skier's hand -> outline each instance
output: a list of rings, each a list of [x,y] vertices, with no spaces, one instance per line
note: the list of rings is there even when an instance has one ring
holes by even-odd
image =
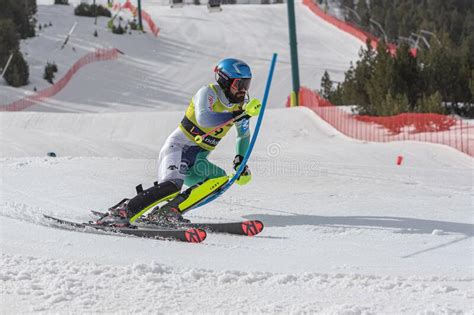
[[[250,182],[252,177],[250,170],[248,166],[249,165],[245,165],[243,172],[240,175],[236,181],[236,183],[240,185],[244,185]],[[239,168],[244,158],[240,155],[236,155],[233,162],[233,167],[236,172]]]
[[[244,104],[243,109],[247,115],[252,117],[254,116],[258,116],[260,112],[262,106],[261,101],[255,98],[252,98],[248,103]]]
[[[232,113],[234,118],[234,122],[236,122],[240,121],[244,119],[248,119],[251,117],[248,115],[243,113],[245,113],[243,110],[236,110],[238,111],[233,111]],[[237,116],[239,116],[241,115],[243,116],[239,117]],[[245,114],[243,115],[241,114]]]

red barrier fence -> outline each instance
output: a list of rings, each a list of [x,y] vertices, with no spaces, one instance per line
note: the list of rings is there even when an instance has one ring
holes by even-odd
[[[394,116],[387,116],[381,117],[356,115],[348,112],[332,104],[327,100],[323,98],[316,92],[304,87],[300,89],[299,98],[299,104],[311,109],[340,132],[350,137],[364,141],[383,142],[398,141],[407,140],[429,142],[440,144],[448,145],[473,157],[474,157],[474,124],[469,124],[460,119],[450,116],[435,114],[411,113],[406,113]],[[290,103],[290,98],[288,98],[287,107]]]
[[[118,59],[118,49],[99,49],[94,52],[89,53],[79,59],[67,72],[62,78],[53,85],[32,95],[6,105],[0,105],[0,111],[21,111],[33,105],[40,103],[44,99],[53,96],[63,89],[69,82],[76,72],[84,66],[97,61]]]
[[[369,39],[373,49],[376,49],[379,41],[378,38],[367,32],[347,22],[338,19],[326,13],[320,8],[311,0],[303,0],[303,4],[305,4],[311,11],[324,20],[329,23],[335,26],[345,32],[350,34],[359,39],[364,43]],[[390,52],[393,56],[396,53],[397,45],[390,43],[387,44],[387,45]],[[416,56],[417,50],[413,48],[411,51],[414,57]]]
[[[148,25],[152,33],[157,37],[160,30],[156,25],[149,14],[149,13],[142,9],[141,11],[142,13],[142,18]],[[124,5],[118,4],[114,5],[114,9],[122,8],[129,9],[135,17],[136,15],[137,17],[137,7],[136,7],[128,0],[123,4]]]

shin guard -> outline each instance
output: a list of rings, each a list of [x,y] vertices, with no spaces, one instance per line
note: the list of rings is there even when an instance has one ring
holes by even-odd
[[[150,209],[155,206],[162,201],[169,200],[175,197],[180,191],[180,190],[176,184],[170,181],[168,181],[157,185],[155,185],[137,194],[134,198],[130,199],[127,209],[131,217],[130,221],[133,222],[143,214]]]

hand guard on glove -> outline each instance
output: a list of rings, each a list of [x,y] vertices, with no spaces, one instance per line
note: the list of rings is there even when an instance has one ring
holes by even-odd
[[[261,107],[261,103],[258,99],[254,98],[252,98],[249,102],[243,105],[242,110],[233,111],[233,115],[234,119],[239,116],[245,113],[246,114],[239,118],[233,121],[235,121],[235,122],[239,121],[243,119],[249,119],[250,117],[257,116],[259,115]]]
[[[245,113],[249,116],[253,117],[254,116],[258,116],[260,112],[260,110],[262,106],[261,102],[257,99],[256,98],[252,98],[249,102],[243,105],[243,109]]]
[[[252,177],[249,167],[246,164],[243,171],[240,175],[236,181],[236,183],[240,185],[244,185],[250,182]],[[243,160],[243,156],[239,155],[236,155],[233,162],[233,167],[236,172],[239,168]]]

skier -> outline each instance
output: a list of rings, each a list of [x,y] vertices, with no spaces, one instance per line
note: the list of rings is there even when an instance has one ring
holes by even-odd
[[[120,227],[126,226],[138,219],[149,210],[153,208],[147,218],[154,222],[175,224],[190,221],[183,218],[182,214],[191,207],[222,187],[230,178],[222,168],[208,161],[208,156],[234,124],[237,130],[236,155],[233,161],[234,170],[238,169],[248,148],[250,140],[249,118],[259,114],[261,106],[260,100],[254,99],[249,99],[248,92],[252,76],[250,68],[245,62],[232,58],[220,60],[214,70],[217,83],[204,86],[194,95],[178,128],[173,131],[166,141],[159,154],[158,171],[158,181],[150,188],[143,190],[141,185],[137,186],[137,195],[131,199],[125,199],[115,206],[109,209],[108,214],[98,220],[96,224]],[[242,185],[246,184],[250,181],[252,176],[247,164],[235,183]],[[156,206],[163,201],[170,201],[161,207]],[[181,193],[183,185],[190,187]],[[204,135],[213,131],[209,136]]]

